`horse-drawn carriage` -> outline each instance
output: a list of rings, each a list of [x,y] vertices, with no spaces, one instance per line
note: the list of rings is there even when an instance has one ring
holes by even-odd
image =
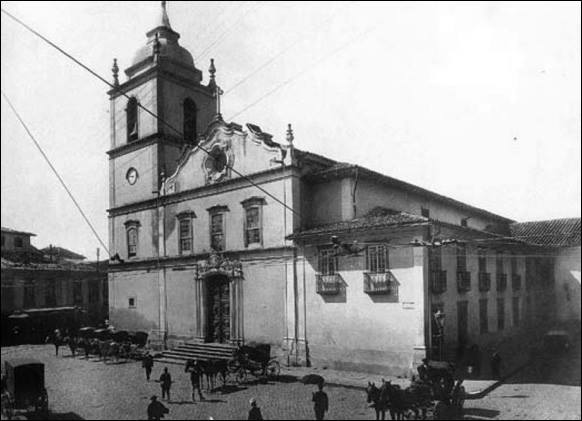
[[[118,331],[104,328],[98,329],[91,327],[84,327],[78,330],[77,336],[68,340],[75,343],[77,347],[83,349],[86,359],[91,355],[96,355],[105,362],[109,358],[116,360],[123,359],[142,359],[146,352],[147,338],[148,334],[144,332],[131,332],[120,330]]]
[[[228,363],[228,371],[233,374],[239,383],[246,382],[249,373],[253,375],[260,375],[270,377],[278,377],[280,373],[280,365],[276,358],[272,358],[270,354],[271,345],[267,344],[258,344],[254,345],[243,345],[238,347],[233,353],[233,357]]]
[[[39,361],[31,359],[8,359],[4,361],[5,378],[3,378],[2,403],[2,415],[10,419],[14,416],[15,411],[22,411],[26,413],[33,413],[42,417],[42,419],[46,419],[49,409],[47,392],[45,387],[44,364]]]
[[[392,419],[456,419],[460,417],[465,398],[465,392],[462,379],[455,379],[455,368],[453,364],[446,362],[425,360],[423,365],[419,367],[419,377],[414,376],[409,387],[403,388],[390,382],[384,382],[378,388],[374,383],[369,383],[367,388],[368,402],[372,403],[376,411],[376,419],[384,419],[386,410],[390,412]]]

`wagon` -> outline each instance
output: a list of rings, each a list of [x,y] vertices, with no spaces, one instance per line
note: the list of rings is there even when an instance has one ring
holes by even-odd
[[[33,412],[45,418],[48,414],[48,397],[45,385],[45,372],[43,363],[34,359],[9,359],[4,360],[5,380],[6,392],[10,399],[3,399],[3,403],[9,407],[2,407],[2,414],[12,414],[16,411],[24,411],[28,413]]]
[[[233,357],[228,363],[228,371],[233,374],[239,383],[247,381],[248,374],[259,375],[270,377],[278,377],[280,373],[280,365],[276,358],[271,358],[270,353],[271,348],[269,344],[258,344],[254,345],[247,345],[239,346],[233,353]]]

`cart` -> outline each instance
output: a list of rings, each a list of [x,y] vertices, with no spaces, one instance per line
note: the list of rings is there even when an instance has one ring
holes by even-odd
[[[4,360],[5,382],[6,389],[2,393],[6,393],[8,398],[3,400],[3,404],[8,405],[8,407],[2,407],[2,414],[13,414],[17,411],[22,411],[28,413],[33,413],[40,416],[45,420],[48,415],[48,397],[45,385],[45,377],[44,364],[38,360],[30,359],[8,359]]]

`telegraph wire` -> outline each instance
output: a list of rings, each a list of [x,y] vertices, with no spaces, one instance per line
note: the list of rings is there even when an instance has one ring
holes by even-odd
[[[90,68],[39,33],[23,22],[2,8],[1,11],[35,35],[57,50],[84,69],[110,87],[115,90],[128,99],[130,99],[129,95],[102,77]],[[226,164],[225,167],[230,169],[234,173],[249,182],[250,184],[258,189],[283,206],[301,219],[301,214],[296,210],[290,207],[280,199],[259,185],[254,182],[247,176],[243,174],[230,165]],[[153,117],[158,121],[179,135],[179,137],[183,139],[184,137],[182,132],[162,119],[153,112],[139,103],[136,104],[147,113]],[[209,156],[211,156],[210,151],[207,150],[199,144],[195,147],[205,152]]]
[[[110,254],[108,248],[97,232],[93,225],[70,190],[54,166],[51,161],[35,138],[10,100],[2,90],[1,92],[2,96],[12,110],[30,138],[33,142],[65,190],[97,239],[109,256]]]
[[[312,70],[329,58],[341,51],[357,40],[357,39],[366,35],[374,30],[376,26],[373,26],[351,38],[340,46],[313,63],[311,63],[289,78],[277,85],[272,89],[268,91],[263,95],[236,113],[229,117],[229,121],[233,119],[259,103],[282,88],[309,71]]]

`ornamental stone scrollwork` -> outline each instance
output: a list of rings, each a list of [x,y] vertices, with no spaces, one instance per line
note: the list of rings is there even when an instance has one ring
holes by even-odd
[[[238,278],[242,278],[242,264],[237,260],[232,260],[217,252],[212,252],[209,256],[207,260],[202,262],[197,265],[197,274],[199,281],[213,275],[221,275],[226,276],[231,279]]]
[[[209,184],[215,183],[229,178],[234,160],[234,156],[230,147],[229,142],[225,141],[214,144],[211,148],[207,156],[203,161],[202,167],[205,175],[206,183]]]

